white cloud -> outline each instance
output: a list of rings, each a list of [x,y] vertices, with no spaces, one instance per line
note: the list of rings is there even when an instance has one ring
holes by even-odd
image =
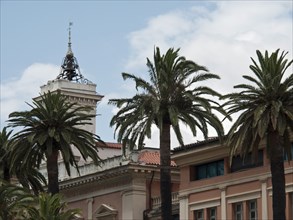
[[[216,4],[216,8],[209,12],[207,8],[199,7],[194,7],[189,11],[176,11],[150,19],[147,26],[140,30],[130,33],[129,38],[132,49],[127,68],[132,69],[139,67],[145,67],[145,61],[146,57],[152,58],[154,46],[159,46],[163,52],[170,47],[181,47],[181,54],[200,63],[205,62],[202,64],[214,69],[213,64],[225,64],[227,70],[227,60],[235,61],[234,55],[236,55],[240,62],[254,55],[256,49],[264,49],[273,50],[280,48],[287,50],[292,50],[292,21],[292,17],[288,15],[290,12],[292,16],[292,3],[288,2],[263,2],[259,1],[239,2],[230,2],[222,1]]]
[[[180,55],[185,56],[201,65],[206,66],[212,72],[221,76],[221,80],[208,81],[208,85],[220,92],[225,93],[231,92],[234,85],[244,82],[243,81],[242,75],[251,73],[249,69],[251,62],[250,57],[256,58],[256,50],[272,52],[279,48],[289,52],[287,59],[292,59],[293,38],[292,33],[292,2],[288,1],[220,1],[214,3],[213,7],[196,6],[186,11],[175,11],[162,15],[150,19],[146,27],[131,33],[129,39],[132,49],[126,69],[127,71],[132,72],[139,70],[138,74],[147,79],[146,56],[152,60],[154,46],[159,46],[163,54],[169,47],[181,48]],[[185,143],[194,142],[194,139],[189,132],[183,129],[185,134]],[[230,123],[225,123],[226,131]],[[176,146],[176,141],[173,142],[172,146]],[[149,143],[157,142],[152,139]],[[141,72],[146,74],[142,76]]]
[[[34,63],[24,70],[20,77],[21,78],[15,78],[5,82],[1,82],[1,127],[8,125],[4,122],[7,120],[10,113],[14,111],[21,111],[29,108],[25,102],[31,103],[31,99],[39,95],[40,89],[40,85],[43,85],[47,83],[48,79],[52,79],[56,78],[60,71],[60,67],[52,64]]]
[[[185,34],[189,32],[192,28],[193,23],[185,16],[183,12],[178,11],[174,11],[167,14],[161,15],[150,19],[148,23],[147,27],[141,30],[130,33],[128,37],[130,41],[131,46],[133,50],[128,63],[126,67],[128,69],[132,69],[136,70],[137,67],[145,66],[147,57],[151,58],[153,54],[154,47],[159,46],[161,50],[165,50],[176,45],[180,45]]]
[[[123,69],[127,72],[137,74],[147,79],[146,57],[153,58],[154,46],[159,46],[163,54],[169,47],[181,48],[180,55],[185,56],[201,65],[208,67],[211,72],[219,74],[222,79],[208,82],[209,86],[223,93],[231,91],[234,84],[242,82],[242,75],[250,73],[248,66],[251,62],[250,57],[256,57],[255,49],[274,51],[278,48],[282,50],[289,51],[288,58],[292,60],[292,1],[215,1],[207,5],[195,6],[185,10],[176,10],[150,18],[146,26],[133,32],[128,35],[131,51],[127,65]],[[5,124],[4,122],[12,111],[23,110],[28,108],[24,101],[30,102],[32,98],[38,95],[40,85],[46,84],[49,79],[55,79],[61,67],[51,64],[36,63],[28,67],[19,78],[4,82],[1,82],[1,127]],[[121,83],[122,89],[113,88],[113,93],[106,94],[98,107],[97,112],[108,114],[115,113],[117,109],[107,105],[109,98],[118,98],[129,97],[136,92],[133,82],[128,80]],[[183,125],[184,140],[187,144],[195,141],[188,130]],[[147,146],[158,146],[158,131],[155,131],[152,139]],[[172,146],[175,147],[179,144],[173,134],[172,139]],[[91,80],[94,76],[83,74]],[[103,126],[102,131],[107,127],[108,120]],[[203,139],[201,135],[196,139]],[[105,116],[102,114],[101,120]]]

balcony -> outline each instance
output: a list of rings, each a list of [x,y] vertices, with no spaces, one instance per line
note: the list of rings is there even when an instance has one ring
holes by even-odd
[[[159,196],[157,197],[153,197],[152,200],[152,209],[155,209],[160,207],[161,205],[161,197]],[[179,193],[177,192],[173,192],[171,196],[172,201],[172,205],[179,204],[179,200],[178,197]]]

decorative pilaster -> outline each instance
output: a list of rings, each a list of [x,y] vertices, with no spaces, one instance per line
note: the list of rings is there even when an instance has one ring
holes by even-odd
[[[93,218],[93,200],[94,202],[93,198],[89,198],[88,200],[87,198],[87,204],[88,210],[87,217],[88,215],[88,220],[92,220]]]
[[[179,196],[179,206],[180,214],[179,212],[180,218],[181,219],[188,219],[188,195],[181,195],[183,196]]]
[[[132,185],[127,190],[123,191],[121,195],[122,197],[122,219],[141,219],[143,211],[146,210],[146,187],[144,183],[143,179],[133,177]]]
[[[227,219],[227,215],[226,211],[227,213],[226,202],[226,186],[223,186],[219,188],[221,191],[221,219]]]
[[[262,219],[268,219],[268,213],[267,209],[268,205],[267,200],[267,178],[260,180],[261,184],[261,192],[262,208]]]

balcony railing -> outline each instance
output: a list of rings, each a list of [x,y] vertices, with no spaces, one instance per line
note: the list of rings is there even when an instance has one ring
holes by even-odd
[[[159,196],[157,197],[153,197],[152,200],[152,209],[153,209],[157,208],[161,206],[161,197]],[[179,203],[178,194],[180,193],[176,192],[173,192],[171,196],[172,202],[172,204],[177,204]]]
[[[125,162],[125,164],[129,163],[129,161],[123,160],[123,156],[117,156],[110,158],[106,159],[101,162],[100,166],[94,164],[92,161],[79,166],[79,169],[80,175],[78,173],[76,169],[72,167],[70,168],[71,174],[71,176],[68,176],[65,166],[62,160],[60,160],[58,165],[59,171],[59,181],[75,178],[79,176],[84,176],[90,174],[103,171],[114,167],[118,167],[124,164]],[[41,167],[40,171],[47,179],[47,173],[45,164]]]

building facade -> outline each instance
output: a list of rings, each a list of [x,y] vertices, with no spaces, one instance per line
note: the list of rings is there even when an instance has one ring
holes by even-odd
[[[66,175],[60,175],[60,192],[64,197],[70,208],[79,208],[83,211],[80,219],[95,220],[144,219],[160,219],[160,212],[150,212],[160,207],[160,203],[159,160],[159,154],[158,149],[146,148],[140,151],[135,151],[123,156],[119,144],[107,143],[106,146],[99,148],[99,152],[103,151],[107,151],[109,157],[105,158],[101,161],[100,166],[96,166],[91,162],[80,164],[80,175],[72,173],[70,177]],[[179,187],[179,173],[175,163],[172,167],[172,191],[174,191],[173,198],[173,202],[177,209],[174,208],[174,216],[179,215],[178,191]],[[61,159],[59,169],[61,173],[65,174],[65,169]],[[121,155],[113,156],[118,148]]]
[[[205,141],[199,142],[174,149],[173,159],[179,167],[180,173],[179,201],[180,205],[180,219],[201,220],[232,219],[231,220],[257,220],[273,219],[272,206],[272,186],[271,181],[270,166],[264,143],[260,147],[257,160],[253,160],[250,154],[244,160],[238,156],[233,157],[230,166],[229,150],[227,147],[223,147],[216,138]],[[293,163],[284,158],[286,186],[286,219],[293,219]]]
[[[69,208],[79,208],[83,212],[79,218],[88,220],[97,219],[101,220],[136,219],[160,219],[160,201],[159,162],[159,149],[146,148],[140,151],[121,151],[122,144],[112,143],[97,143],[98,154],[101,160],[99,165],[94,164],[92,160],[84,161],[79,152],[73,148],[75,159],[78,164],[79,172],[74,168],[71,169],[71,176],[68,176],[61,156],[58,162],[59,169],[60,193],[63,194]],[[71,30],[69,26],[69,33],[68,50],[62,62],[60,72],[56,79],[48,81],[46,85],[41,86],[41,95],[50,91],[53,93],[58,92],[67,97],[68,102],[74,102],[83,106],[88,106],[92,108],[90,114],[95,115],[98,102],[104,97],[96,92],[96,84],[84,78],[80,71],[78,63],[72,51],[71,44]],[[172,185],[174,208],[174,216],[179,216],[179,206],[177,193],[179,188],[179,171],[173,161],[171,171]],[[82,128],[94,134],[96,133],[96,118],[93,117],[91,123]],[[39,170],[47,178],[46,167],[44,163]]]
[[[176,148],[173,151],[171,169],[173,215],[174,219],[189,220],[214,220],[218,219],[245,220],[261,220],[272,219],[272,190],[270,168],[264,143],[260,147],[257,160],[253,161],[251,155],[247,156],[245,160],[236,156],[230,161],[228,148],[222,146],[216,138]],[[148,148],[139,151],[135,150],[122,153],[121,144],[113,143],[106,143],[105,145],[97,144],[101,161],[98,167],[90,160],[85,162],[76,151],[76,160],[79,166],[79,174],[75,169],[71,169],[71,176],[67,175],[62,159],[59,160],[59,169],[60,191],[63,195],[70,208],[79,208],[83,211],[79,219],[96,220],[160,220],[160,214],[160,158],[158,149]],[[67,53],[62,63],[60,73],[56,79],[50,81],[45,85],[41,87],[41,94],[49,91],[54,92],[58,91],[67,96],[69,101],[73,101],[83,105],[87,105],[93,108],[91,114],[95,114],[97,103],[104,97],[96,93],[96,85],[83,77],[80,73],[78,63],[72,52],[71,45],[70,28],[69,31],[69,40]],[[286,185],[286,200],[287,204],[286,213],[287,219],[293,219],[293,163],[288,161],[284,157]],[[95,134],[96,119],[92,118],[92,125],[83,128]],[[41,167],[42,173],[46,176],[45,167]]]

